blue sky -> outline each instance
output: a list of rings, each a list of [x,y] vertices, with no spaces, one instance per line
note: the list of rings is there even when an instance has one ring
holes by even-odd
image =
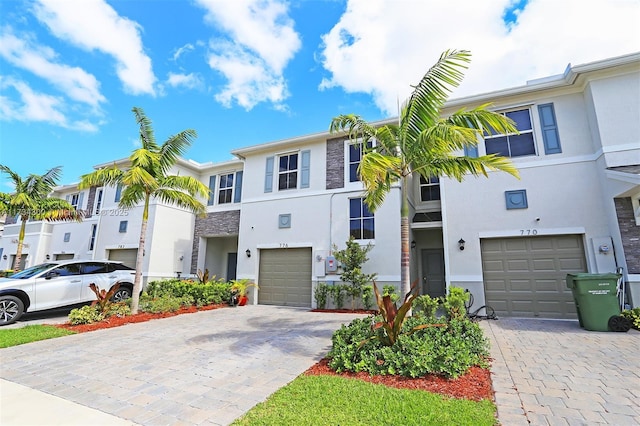
[[[372,121],[396,115],[397,100],[404,98],[442,51],[450,48],[470,50],[474,56],[464,82],[452,96],[457,97],[523,85],[527,80],[563,73],[568,63],[579,64],[640,50],[640,0],[436,0],[409,1],[397,0],[306,0],[292,1],[268,0],[1,0],[0,5],[0,162],[22,175],[43,173],[53,166],[63,166],[62,184],[71,184],[98,164],[126,157],[137,147],[137,131],[131,108],[142,107],[153,123],[157,142],[190,127],[199,134],[186,157],[202,163],[228,160],[233,149],[327,130],[332,117],[342,113],[356,113]],[[0,191],[11,191],[4,176],[0,179]]]

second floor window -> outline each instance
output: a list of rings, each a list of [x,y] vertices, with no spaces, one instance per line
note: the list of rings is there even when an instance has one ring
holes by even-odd
[[[363,198],[354,198],[349,200],[350,233],[350,236],[357,240],[370,239],[374,239],[375,237],[374,215],[369,210],[365,203]]]
[[[293,154],[283,155],[279,157],[278,184],[278,190],[294,189],[297,187],[298,165],[298,153]]]
[[[79,199],[79,194],[77,193],[71,195],[69,202],[72,206],[74,209],[78,209]]]
[[[103,193],[103,189],[101,188],[96,191],[96,197],[94,213],[96,215],[100,213],[102,201]]]
[[[224,204],[232,202],[233,184],[233,177],[234,177],[232,173],[220,175],[220,179],[218,195],[218,204]]]
[[[363,154],[363,146],[364,142],[360,141],[349,145],[348,155],[349,155],[348,161],[349,165],[349,182],[357,182],[361,180],[358,172],[358,168],[362,159]],[[366,143],[366,148],[370,148],[373,146],[371,140]]]
[[[506,135],[502,134],[494,133],[485,136],[486,154],[496,154],[506,157],[516,157],[536,154],[530,110],[528,109],[509,111],[502,114],[514,121],[520,134],[510,134]]]
[[[440,200],[440,192],[439,177],[431,177],[427,180],[422,176],[420,176],[420,189],[421,201],[425,202],[428,201],[435,201]]]

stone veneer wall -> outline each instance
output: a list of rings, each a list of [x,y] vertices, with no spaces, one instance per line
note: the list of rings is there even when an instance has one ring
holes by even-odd
[[[96,190],[97,189],[95,186],[90,188],[87,199],[87,207],[85,211],[85,218],[89,218],[92,216],[94,203],[95,202]],[[103,203],[104,201],[104,191],[103,193]]]
[[[640,226],[636,225],[631,198],[616,198],[614,199],[619,227],[628,270],[627,273],[632,274],[640,274]]]
[[[327,140],[326,149],[326,189],[335,189],[344,187],[344,138],[333,139]]]
[[[192,251],[191,268],[191,273],[196,274],[198,257],[200,237],[230,236],[239,234],[239,230],[240,210],[231,210],[229,211],[224,211],[208,213],[205,218],[196,217]]]

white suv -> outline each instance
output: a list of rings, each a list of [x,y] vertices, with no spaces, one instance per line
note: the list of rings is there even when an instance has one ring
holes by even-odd
[[[131,297],[135,270],[116,261],[55,261],[33,266],[6,278],[0,278],[0,326],[11,324],[16,321],[26,312],[33,312],[90,302],[97,299],[95,293],[89,288],[89,284],[94,283],[101,289],[110,290],[117,282],[121,285],[111,300],[120,301]]]

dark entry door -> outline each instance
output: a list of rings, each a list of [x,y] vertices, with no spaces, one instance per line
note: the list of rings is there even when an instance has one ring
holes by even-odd
[[[421,249],[422,275],[422,294],[427,294],[433,297],[445,296],[446,292],[444,258],[444,249]]]
[[[228,253],[227,266],[227,275],[226,280],[229,281],[234,280],[236,279],[237,259],[237,253]]]

